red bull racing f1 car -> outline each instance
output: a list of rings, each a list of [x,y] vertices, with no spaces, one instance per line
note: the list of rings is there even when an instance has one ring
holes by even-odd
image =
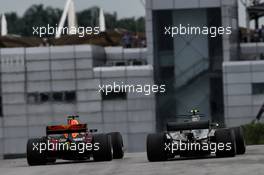
[[[27,161],[29,165],[44,165],[50,163],[55,163],[56,159],[71,160],[90,160],[92,157],[94,161],[110,161],[113,159],[122,159],[124,155],[124,149],[122,136],[119,132],[115,132],[106,134],[95,134],[98,130],[88,130],[87,124],[80,124],[78,120],[79,116],[68,116],[68,125],[46,126],[46,136],[39,138],[29,139],[27,143]]]

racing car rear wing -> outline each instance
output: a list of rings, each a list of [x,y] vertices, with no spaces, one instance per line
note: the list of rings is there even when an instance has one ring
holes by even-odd
[[[87,132],[87,124],[79,124],[75,125],[64,125],[48,126],[46,128],[46,134],[48,135],[57,134],[74,133]]]

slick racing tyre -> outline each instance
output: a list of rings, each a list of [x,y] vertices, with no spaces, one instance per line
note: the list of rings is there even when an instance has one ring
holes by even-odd
[[[109,133],[110,137],[111,137],[111,141],[113,150],[113,158],[116,159],[122,159],[124,156],[123,144],[123,140],[122,135],[118,132],[112,132],[114,133]]]
[[[231,129],[235,130],[234,131],[235,135],[236,146],[236,150],[237,154],[241,155],[244,154],[245,154],[246,150],[246,145],[244,137],[244,135],[242,127],[235,127]]]
[[[40,144],[46,144],[46,139],[42,138],[36,138],[34,139],[29,139],[27,143],[27,161],[30,166],[43,165],[47,164],[48,162],[46,154],[46,151],[40,152],[39,147],[40,149]],[[38,147],[35,147],[36,146]]]
[[[216,143],[217,144],[216,155],[218,157],[234,157],[236,154],[236,147],[235,134],[233,130],[231,129],[220,129],[215,131]],[[220,144],[225,146],[220,149],[219,146]],[[228,149],[227,146],[227,145],[229,145]]]
[[[164,133],[159,133],[155,134],[149,134],[147,137],[147,144],[146,142],[147,149],[147,157],[150,162],[161,161],[166,161],[167,159],[167,155],[165,149],[165,141],[166,137]]]
[[[105,134],[95,134],[93,137],[93,144],[97,144],[99,148],[98,150],[93,150],[93,155],[94,161],[111,161],[113,157],[112,156],[112,150],[111,137],[109,135]]]

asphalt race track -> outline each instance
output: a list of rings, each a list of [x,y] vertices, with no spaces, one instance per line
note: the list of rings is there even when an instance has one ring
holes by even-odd
[[[146,153],[136,153],[126,154],[124,160],[115,160],[111,162],[102,162],[98,163],[92,162],[67,162],[61,161],[54,165],[40,166],[29,167],[27,164],[26,159],[0,160],[0,175],[76,175],[147,175],[264,175],[264,146],[251,146],[247,148],[247,153],[241,156],[237,156],[233,158],[213,158],[213,157],[205,159],[178,159],[174,161],[149,163],[146,158]]]

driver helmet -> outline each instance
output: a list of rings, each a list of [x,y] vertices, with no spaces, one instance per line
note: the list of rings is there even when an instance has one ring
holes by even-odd
[[[191,118],[192,116],[192,121],[195,122],[200,121],[200,117],[199,113],[198,115],[199,111],[200,110],[194,109],[192,110],[191,111],[192,115]]]

